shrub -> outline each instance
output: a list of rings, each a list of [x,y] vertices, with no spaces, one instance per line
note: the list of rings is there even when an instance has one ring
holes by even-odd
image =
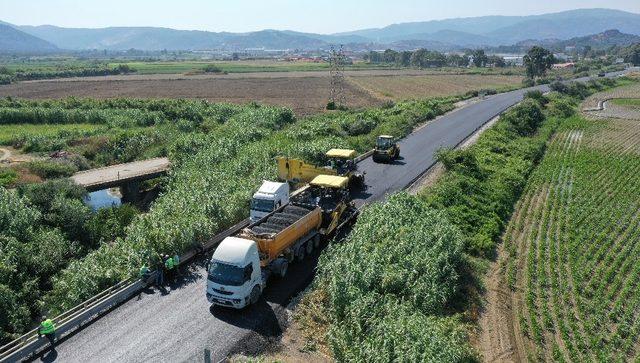
[[[86,223],[85,227],[90,236],[90,240],[96,243],[103,242],[112,242],[119,238],[124,238],[126,235],[125,230],[140,212],[134,207],[128,204],[124,204],[120,206],[100,209]]]
[[[526,88],[535,86],[535,81],[533,79],[529,78],[524,78],[522,82],[523,87],[527,87]]]
[[[566,118],[570,117],[576,113],[575,105],[569,100],[565,99],[556,99],[549,105],[548,109],[550,115],[562,118]]]
[[[13,169],[9,168],[0,167],[0,187],[7,187],[12,185],[18,180],[18,176],[17,172]]]
[[[377,122],[374,120],[366,118],[360,118],[353,121],[352,120],[348,120],[342,124],[342,129],[350,136],[355,136],[367,134],[371,132],[377,125]]]
[[[532,91],[527,91],[524,95],[524,99],[532,99],[536,101],[542,106],[546,105],[549,101],[540,90],[530,90]]]
[[[209,64],[202,68],[205,73],[223,73],[223,71],[220,67],[213,64]]]
[[[44,179],[52,179],[54,178],[69,177],[79,170],[73,163],[65,161],[52,161],[39,160],[35,161],[32,161],[27,164],[29,171],[35,174]]]
[[[540,106],[536,101],[529,99],[525,99],[521,104],[505,114],[502,118],[511,125],[518,134],[522,136],[527,136],[535,132],[544,119],[544,115]]]
[[[567,94],[569,89],[567,85],[566,84],[562,82],[557,81],[550,84],[550,87],[551,91],[559,92],[560,93]]]

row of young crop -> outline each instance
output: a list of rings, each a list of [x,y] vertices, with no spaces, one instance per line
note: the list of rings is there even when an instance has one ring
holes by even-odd
[[[635,263],[640,252],[640,226],[639,222],[640,210],[635,191],[640,187],[640,179],[636,177],[640,166],[640,159],[634,151],[628,149],[630,139],[640,143],[634,124],[622,121],[595,124],[577,117],[564,126],[565,131],[558,136],[528,187],[533,195],[543,193],[545,197],[535,208],[524,223],[532,230],[515,239],[507,239],[514,249],[517,242],[529,250],[526,255],[512,254],[510,269],[516,269],[521,260],[525,259],[526,272],[514,273],[512,283],[525,291],[526,304],[519,310],[524,334],[530,338],[534,347],[530,352],[533,359],[620,361],[638,358],[638,309],[640,298],[637,289],[639,269]],[[541,231],[541,236],[536,236],[535,230]]]
[[[471,147],[465,150],[442,150],[437,157],[445,166],[446,172],[436,184],[416,197],[401,194],[392,196],[387,201],[370,206],[362,214],[350,235],[345,241],[330,248],[321,258],[313,291],[304,298],[298,316],[304,330],[315,334],[308,337],[312,343],[326,343],[337,361],[464,361],[478,358],[469,347],[466,335],[464,308],[470,304],[466,285],[477,279],[469,256],[491,257],[532,172],[543,155],[548,141],[562,120],[575,112],[576,101],[570,96],[555,94],[544,96],[538,92],[531,92],[523,103],[508,112]],[[547,255],[558,256],[558,251],[548,251]],[[431,340],[427,342],[419,336],[429,336]],[[547,303],[550,307],[556,299]],[[406,324],[415,320],[418,324]]]
[[[57,102],[41,102],[4,100],[6,107],[30,113],[30,108],[70,110],[76,112],[93,112],[91,107],[108,112],[135,110],[160,114],[162,122],[149,130],[158,130],[183,120],[189,121],[193,127],[176,130],[172,139],[162,144],[174,165],[161,195],[147,214],[138,216],[116,241],[101,244],[82,258],[59,267],[60,271],[49,275],[49,291],[40,291],[41,298],[33,300],[38,309],[31,309],[28,315],[35,319],[38,312],[58,313],[135,273],[142,264],[155,259],[158,253],[181,253],[203,242],[222,229],[245,217],[248,212],[248,204],[251,194],[263,179],[273,179],[275,175],[275,156],[284,155],[302,157],[309,161],[322,162],[326,151],[333,147],[352,147],[362,151],[372,147],[376,134],[387,133],[402,137],[417,124],[451,109],[457,98],[404,102],[387,108],[322,115],[296,121],[290,110],[273,107],[218,105],[197,101],[165,101],[120,100],[100,101],[71,99]],[[21,317],[22,325],[2,326],[3,330],[15,334],[20,333],[28,324]],[[191,112],[190,118],[181,118]]]

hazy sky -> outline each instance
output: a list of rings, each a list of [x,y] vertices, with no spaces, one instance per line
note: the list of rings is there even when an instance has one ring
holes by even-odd
[[[580,8],[606,7],[640,13],[640,0],[448,0],[370,0],[366,1],[338,0],[141,0],[0,0],[0,20],[19,25],[37,25],[48,24],[67,27],[146,26],[158,26],[182,29],[241,32],[268,29],[287,29],[310,32],[329,33],[376,27],[402,22],[488,15],[521,15],[538,14]]]

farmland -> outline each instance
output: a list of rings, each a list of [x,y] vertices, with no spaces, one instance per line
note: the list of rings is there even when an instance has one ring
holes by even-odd
[[[143,75],[78,78],[72,79],[17,83],[0,87],[0,97],[10,96],[31,99],[44,99],[70,97],[90,97],[102,99],[121,97],[154,98],[176,98],[203,99],[213,102],[227,102],[238,103],[257,102],[291,108],[299,115],[309,115],[323,111],[330,91],[330,80],[326,72],[313,72],[253,73],[221,75]],[[520,86],[521,77],[496,75],[466,75],[450,74],[428,75],[426,71],[410,70],[367,70],[369,71],[347,72],[348,81],[345,88],[347,105],[352,108],[361,108],[380,105],[387,99],[399,100],[449,96],[490,88],[501,90]]]
[[[382,98],[389,98],[395,100],[399,100],[411,98],[436,97],[452,94],[463,94],[470,91],[484,89],[488,89],[503,90],[511,88],[516,88],[521,85],[522,77],[518,76],[486,75],[426,75],[422,76],[407,76],[385,77],[379,76],[357,77],[351,77],[350,81],[355,84],[370,92],[377,97]]]
[[[503,310],[492,323],[498,324],[506,319],[513,323],[501,333],[507,338],[510,328],[515,339],[504,346],[492,345],[494,358],[504,352],[506,357],[539,361],[636,361],[640,357],[639,328],[640,295],[637,288],[639,270],[637,262],[640,251],[638,241],[638,205],[637,192],[640,181],[635,170],[640,166],[640,138],[638,134],[638,120],[612,119],[588,120],[580,116],[574,116],[563,123],[549,144],[546,155],[528,183],[504,235],[504,252],[499,261],[501,278],[510,286],[499,291],[508,299]],[[511,356],[507,350],[514,350],[519,355]],[[609,93],[624,92],[622,88]]]

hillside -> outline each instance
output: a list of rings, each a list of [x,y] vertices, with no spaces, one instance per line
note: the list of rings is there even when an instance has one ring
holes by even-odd
[[[35,53],[55,51],[57,49],[53,44],[23,32],[3,23],[0,23],[0,53]]]
[[[511,45],[522,41],[552,39],[564,40],[603,32],[610,29],[616,29],[625,34],[640,35],[640,15],[617,10],[599,9],[583,9],[550,14],[527,16],[490,16],[395,24],[382,28],[332,34],[315,34],[284,30],[267,30],[245,33],[191,31],[152,27],[113,27],[97,29],[79,28],[63,28],[49,25],[35,26],[13,26],[18,29],[53,44],[61,49],[80,50],[94,49],[125,50],[133,48],[141,50],[228,50],[235,51],[253,48],[314,50],[320,48],[326,49],[332,44],[348,44],[350,49],[357,50],[387,46],[401,48],[408,43],[436,44],[439,50],[450,50],[468,47]]]
[[[417,39],[450,42],[460,45],[460,40],[454,38],[447,40],[442,38],[443,31],[450,31],[468,33],[470,37],[468,42],[478,45],[508,45],[529,39],[546,39],[551,38],[564,39],[598,33],[611,29],[617,29],[625,33],[640,35],[640,15],[617,10],[603,9],[582,9],[550,14],[527,16],[490,16],[470,18],[464,18],[397,24],[378,29],[369,29],[339,34],[361,36],[378,41],[390,41],[408,39]]]

